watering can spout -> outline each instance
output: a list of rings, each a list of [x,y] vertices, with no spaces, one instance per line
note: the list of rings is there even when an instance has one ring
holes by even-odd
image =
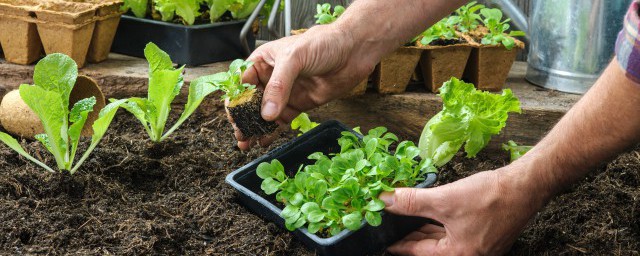
[[[510,0],[491,0],[491,3],[498,6],[512,21],[514,26],[519,30],[523,31],[528,32],[528,24],[526,16],[519,8],[519,7]],[[529,39],[527,32],[527,40]]]

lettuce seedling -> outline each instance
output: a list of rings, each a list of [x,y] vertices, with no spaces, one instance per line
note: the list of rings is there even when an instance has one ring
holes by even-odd
[[[293,120],[292,120],[291,124],[291,128],[294,130],[298,130],[299,132],[298,136],[300,136],[305,133],[318,126],[319,124],[315,122],[311,121],[307,113],[301,113],[300,115]]]
[[[339,139],[340,153],[329,155],[317,152],[308,157],[314,164],[302,166],[294,177],[287,177],[283,166],[277,159],[259,164],[256,174],[263,179],[261,187],[264,192],[270,195],[276,193],[276,200],[286,205],[280,215],[284,218],[287,229],[292,230],[306,226],[309,232],[333,236],[345,229],[356,230],[360,228],[363,220],[373,226],[380,226],[382,219],[380,213],[386,204],[377,198],[382,191],[393,191],[395,187],[413,186],[424,179],[426,173],[437,172],[430,159],[417,159],[420,151],[410,140],[398,143],[394,154],[389,150],[399,139],[382,126],[369,131],[361,140],[352,132],[343,132]]]
[[[507,50],[511,50],[515,45],[515,40],[511,37],[518,36],[524,36],[526,32],[520,31],[512,31],[507,34],[505,33],[511,26],[507,23],[511,20],[508,18],[502,21],[503,14],[500,9],[494,8],[487,8],[480,10],[483,20],[484,25],[489,29],[489,33],[488,33],[482,38],[481,43],[485,45],[495,45],[502,44]]]
[[[329,24],[334,22],[338,17],[342,15],[346,10],[343,6],[339,5],[336,5],[333,10],[333,14],[331,11],[331,4],[327,3],[323,3],[325,4],[318,4],[317,7],[317,14],[313,17],[317,19],[315,24]]]
[[[422,33],[417,37],[413,41],[420,39],[420,44],[424,45],[428,45],[436,40],[450,40],[459,38],[456,34],[455,25],[459,23],[460,18],[456,16],[450,16],[452,17],[447,17],[441,20]]]
[[[433,159],[435,166],[439,167],[449,162],[464,144],[467,157],[475,157],[477,153],[487,145],[492,135],[497,135],[506,124],[509,112],[521,113],[519,100],[515,97],[510,89],[503,90],[502,94],[494,94],[476,90],[473,84],[463,82],[455,78],[452,78],[440,88],[440,96],[443,101],[443,110],[430,119],[425,126],[420,137],[419,145],[421,158]]]
[[[92,125],[93,131],[90,145],[78,162],[73,165],[81,135],[82,130],[88,118],[88,114],[92,111],[96,101],[95,96],[77,101],[69,111],[69,98],[78,75],[77,65],[70,57],[58,53],[49,55],[37,63],[34,70],[34,85],[21,85],[19,89],[20,96],[33,112],[40,118],[46,134],[35,135],[36,139],[41,142],[46,149],[53,154],[59,170],[67,170],[73,175],[95,148],[106,132],[119,107],[125,101],[116,101],[104,107],[98,117]],[[21,146],[18,141],[7,134],[0,132],[0,140],[21,155],[52,173],[54,170],[45,164],[29,155]]]
[[[195,19],[201,15],[199,11],[201,7],[202,0],[153,0],[155,5],[155,9],[160,13],[163,21],[170,21],[174,20],[175,14],[182,18],[183,23],[186,25],[194,25]]]
[[[143,18],[147,15],[148,5],[148,0],[125,0],[123,1],[123,5],[121,8],[124,12],[131,10],[135,16],[139,18]]]
[[[149,64],[149,79],[148,94],[147,98],[142,98],[134,97],[127,99],[123,107],[140,121],[153,142],[160,142],[165,139],[177,129],[187,118],[193,114],[204,98],[216,90],[211,84],[212,81],[221,77],[216,75],[201,77],[191,82],[189,89],[188,99],[183,112],[174,125],[165,134],[164,131],[171,109],[171,104],[180,91],[184,82],[182,74],[184,66],[175,70],[168,54],[160,49],[154,43],[149,43],[145,48],[144,52]]]
[[[503,144],[502,147],[504,151],[510,152],[510,162],[514,162],[526,153],[533,148],[533,146],[529,146],[519,145],[515,142],[511,140],[506,144]]]
[[[478,13],[478,11],[485,8],[485,6],[481,4],[477,4],[476,0],[469,3],[461,7],[455,11],[457,17],[459,17],[459,22],[457,25],[457,29],[462,32],[467,32],[475,30],[481,21],[481,17]]]

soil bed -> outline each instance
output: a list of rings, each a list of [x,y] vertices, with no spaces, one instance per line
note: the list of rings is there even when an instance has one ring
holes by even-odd
[[[286,232],[250,213],[235,201],[235,192],[223,181],[227,174],[270,150],[254,149],[246,154],[238,150],[222,109],[209,116],[197,113],[168,140],[152,146],[138,121],[123,112],[118,114],[108,134],[76,175],[50,174],[29,163],[4,146],[0,146],[0,255],[41,253],[64,254],[154,254],[171,255],[194,254],[269,255],[313,255]],[[599,171],[595,172],[566,194],[553,201],[530,225],[515,245],[512,255],[545,254],[556,255],[588,253],[593,254],[638,254],[640,247],[640,151],[636,150],[623,155]],[[484,152],[479,159],[469,160],[459,156],[442,170],[441,184],[453,181],[483,170],[489,170],[504,165],[507,157],[507,153],[490,156]],[[27,152],[41,156],[52,166],[54,160],[35,143],[27,144]],[[293,137],[293,133],[286,133],[271,148]]]

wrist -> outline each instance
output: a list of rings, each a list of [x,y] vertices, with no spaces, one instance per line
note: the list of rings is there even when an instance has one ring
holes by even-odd
[[[499,186],[503,189],[505,194],[515,197],[515,200],[525,202],[534,213],[543,207],[558,193],[557,185],[551,181],[550,177],[546,177],[542,169],[546,167],[538,163],[532,159],[524,159],[524,157],[517,161],[496,171],[500,177],[499,182]]]

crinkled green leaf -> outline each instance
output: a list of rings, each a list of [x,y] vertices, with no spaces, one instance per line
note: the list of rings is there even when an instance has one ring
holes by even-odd
[[[148,0],[123,0],[124,3],[122,7],[122,10],[126,11],[131,10],[137,18],[144,18],[146,15],[148,7]]]
[[[63,108],[68,110],[69,104],[69,97],[78,76],[78,69],[75,61],[68,56],[60,53],[56,53],[46,56],[35,65],[33,78],[35,86],[42,88],[44,90],[54,92],[59,96]]]

